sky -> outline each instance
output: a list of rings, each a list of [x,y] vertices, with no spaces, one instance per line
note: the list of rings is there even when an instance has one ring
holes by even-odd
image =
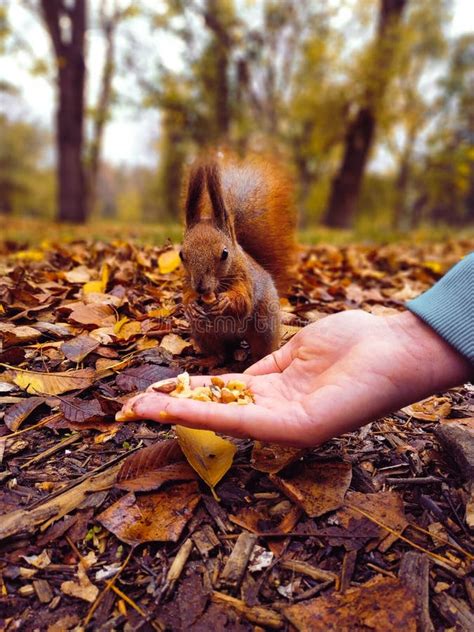
[[[159,116],[156,110],[121,105],[115,108],[113,120],[106,126],[103,153],[105,160],[116,165],[136,165],[153,166],[157,159],[155,146],[159,133]],[[20,98],[12,100],[0,95],[0,113],[4,108],[12,115],[12,107],[18,110],[17,115],[25,116],[47,128],[52,129],[55,103],[53,82],[42,76],[32,76],[32,55],[19,51],[8,56],[0,56],[0,78],[20,88]],[[36,57],[46,59],[50,57],[49,39],[41,23],[22,7],[21,0],[3,0],[8,5],[10,21],[14,29],[21,33]],[[96,96],[104,52],[102,41],[95,29],[90,29],[87,38],[89,60],[88,102],[93,103]],[[135,18],[132,24],[125,25],[124,30],[132,28],[135,35],[140,41],[141,57],[137,62],[146,66],[148,61],[153,59],[158,37],[151,32],[148,22],[142,18]],[[456,36],[473,29],[474,19],[474,0],[453,0],[453,19],[448,32]],[[178,67],[182,62],[175,40],[159,38],[163,58],[170,67]],[[115,83],[118,93],[134,99],[133,87],[123,74],[118,76]],[[156,10],[159,0],[144,0]],[[92,7],[97,6],[97,0],[91,0]]]

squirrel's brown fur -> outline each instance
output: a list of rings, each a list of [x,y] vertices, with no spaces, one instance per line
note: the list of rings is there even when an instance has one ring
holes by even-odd
[[[279,320],[277,287],[281,292],[288,287],[296,250],[295,240],[296,216],[290,178],[276,164],[256,156],[240,161],[232,155],[219,154],[208,156],[195,163],[191,169],[186,190],[185,208],[186,220],[185,236],[181,253],[187,276],[184,297],[185,306],[194,337],[205,353],[223,355],[244,338],[249,344],[255,359],[277,348],[279,341]]]

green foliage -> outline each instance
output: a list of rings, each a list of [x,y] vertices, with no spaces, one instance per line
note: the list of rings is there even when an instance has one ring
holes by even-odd
[[[55,189],[53,174],[51,169],[39,166],[44,147],[47,143],[47,135],[35,126],[29,123],[21,121],[11,121],[5,115],[0,115],[0,136],[3,140],[0,144],[0,212],[7,214],[22,214],[49,217],[53,216]]]

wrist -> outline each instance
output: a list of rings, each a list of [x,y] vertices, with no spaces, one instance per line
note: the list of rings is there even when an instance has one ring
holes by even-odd
[[[463,383],[472,379],[474,371],[472,366],[466,358],[456,350],[419,317],[407,311],[387,318],[387,323],[395,335],[404,359],[405,366],[410,367],[410,371],[413,382],[413,387],[426,393],[426,396],[435,392],[445,390]]]

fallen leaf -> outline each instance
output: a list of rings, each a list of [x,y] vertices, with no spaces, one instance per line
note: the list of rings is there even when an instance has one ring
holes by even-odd
[[[64,273],[64,276],[69,283],[85,283],[89,281],[91,277],[91,272],[85,265],[81,265],[76,267],[71,270]]]
[[[34,341],[41,337],[42,333],[38,330],[29,326],[16,326],[6,323],[0,323],[0,339],[3,343],[3,348],[5,349],[13,345],[29,343]]]
[[[176,334],[172,333],[165,335],[161,341],[160,346],[168,351],[174,355],[180,355],[185,348],[192,346],[191,342],[185,340]]]
[[[125,393],[144,390],[154,382],[169,378],[176,377],[179,371],[168,367],[155,364],[148,364],[135,367],[129,368],[124,371],[117,377],[116,382],[117,386]]]
[[[321,538],[325,538],[331,546],[343,546],[347,551],[358,550],[362,548],[370,541],[374,539],[379,539],[381,534],[381,529],[375,523],[364,517],[359,518],[361,519],[350,518],[347,528],[334,526],[316,530],[318,531],[313,534]]]
[[[4,420],[5,425],[13,432],[17,430],[23,421],[25,421],[30,414],[46,401],[43,397],[30,397],[10,407],[5,413]]]
[[[317,517],[341,507],[352,478],[352,469],[350,464],[335,462],[316,462],[302,465],[297,474],[288,479],[281,478],[273,474],[270,475],[271,480],[291,499],[299,505],[312,518]]]
[[[61,398],[60,409],[65,419],[72,422],[81,424],[85,422],[97,421],[103,419],[105,415],[98,400],[97,399],[83,400],[73,397],[66,397]]]
[[[100,342],[87,335],[81,335],[63,343],[60,348],[65,357],[73,362],[80,363],[93,351],[99,347]]]
[[[58,395],[69,391],[86,388],[93,384],[95,376],[95,371],[89,368],[75,371],[52,373],[45,373],[29,371],[12,371],[13,381],[16,384],[22,389],[31,394],[39,394]]]
[[[282,446],[255,441],[252,451],[251,460],[251,464],[254,469],[262,472],[271,473],[277,473],[284,468],[295,461],[305,453],[304,449]]]
[[[234,444],[227,440],[220,437],[211,431],[187,428],[177,425],[175,429],[179,444],[188,461],[198,474],[209,486],[213,490],[215,486],[222,478],[232,465],[234,456],[237,449]]]
[[[86,282],[82,289],[85,295],[93,293],[105,293],[109,279],[110,273],[109,266],[105,263],[102,267],[100,275],[100,280]]]
[[[180,262],[179,252],[176,250],[168,250],[160,255],[158,259],[158,265],[160,274],[166,274],[172,272],[177,269],[180,265],[181,261]]]
[[[116,314],[110,305],[89,303],[90,304],[78,303],[74,308],[70,314],[68,319],[77,323],[85,325],[94,325],[98,327],[112,326],[116,321]]]
[[[118,483],[133,479],[147,473],[153,469],[158,469],[166,465],[184,460],[184,455],[176,438],[162,441],[159,441],[130,455],[124,462],[117,478]]]
[[[181,481],[192,480],[196,478],[196,474],[186,461],[177,439],[170,440],[160,441],[129,456],[124,463],[117,479],[116,487],[129,491],[147,491],[156,490],[167,481]]]
[[[420,421],[425,421],[434,422],[446,417],[451,413],[451,400],[447,397],[438,397],[434,396],[420,402],[413,404],[402,409],[403,412],[412,417]]]
[[[78,582],[70,580],[61,583],[61,588],[62,592],[70,596],[78,598],[86,601],[92,603],[96,600],[100,590],[89,580],[84,566],[80,563],[77,570]]]
[[[386,577],[377,576],[360,586],[347,589],[344,593],[336,592],[289,606],[283,609],[283,614],[299,632],[312,632],[316,630],[321,630],[339,632],[351,632],[357,630],[369,630],[375,632],[385,632],[389,630],[403,630],[407,632],[416,632],[417,628],[416,603],[414,597],[407,587],[397,579]]]
[[[21,556],[27,563],[33,566],[38,569],[43,569],[51,564],[51,559],[46,549],[45,549],[38,555],[25,556],[25,555]]]
[[[340,522],[344,527],[348,528],[352,518],[360,518],[362,514],[357,509],[361,510],[366,514],[374,518],[381,523],[400,533],[405,529],[408,524],[404,512],[404,505],[401,497],[397,492],[388,491],[370,494],[366,494],[358,492],[348,492],[345,501],[345,506],[337,512],[337,516]],[[380,527],[380,535],[376,544],[381,551],[385,551],[399,538]]]
[[[197,482],[188,482],[168,487],[167,489],[138,496],[132,493],[125,495],[98,516],[97,520],[107,529],[113,533],[122,541],[132,545],[148,541],[178,541],[184,527],[190,518],[200,498]]]
[[[269,513],[269,507],[261,507],[258,509],[251,507],[245,507],[236,514],[230,514],[229,519],[236,524],[249,531],[258,535],[273,536],[279,536],[287,534],[294,529],[301,515],[302,511],[298,506],[292,505],[289,511],[282,516],[278,515],[276,516]]]

